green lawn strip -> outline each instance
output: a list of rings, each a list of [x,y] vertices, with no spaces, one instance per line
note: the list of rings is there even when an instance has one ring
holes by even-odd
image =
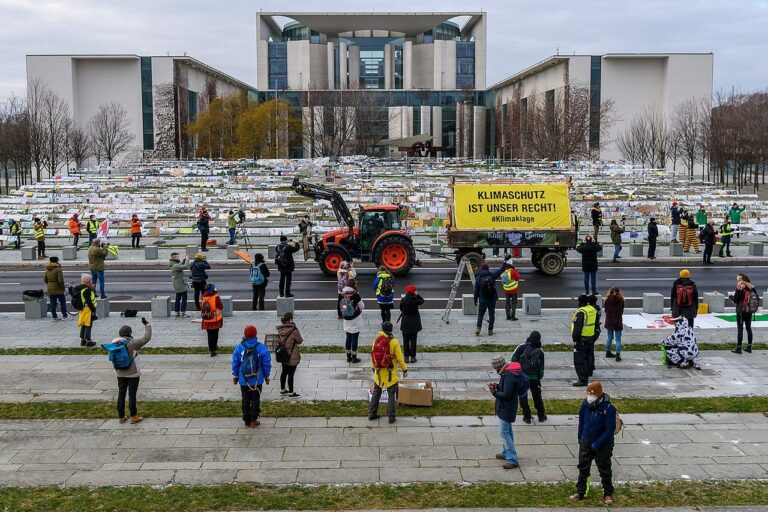
[[[400,485],[361,485],[279,486],[252,484],[237,484],[213,486],[125,487],[102,487],[98,488],[76,487],[38,487],[33,490],[20,488],[0,488],[0,500],[5,510],[24,511],[54,510],[61,512],[99,511],[142,512],[149,510],[160,512],[232,511],[249,509],[270,510],[342,510],[453,508],[537,508],[548,507],[581,508],[602,506],[602,493],[597,488],[583,501],[575,503],[567,499],[574,490],[574,483],[541,484],[537,483],[513,484],[491,483],[482,484],[416,483]],[[686,481],[668,483],[654,482],[616,485],[614,506],[644,508],[758,505],[768,503],[768,481],[693,482]]]
[[[763,413],[768,410],[768,396],[753,396],[749,397],[669,398],[652,399],[628,398],[612,400],[621,413],[704,413],[723,412],[746,413]],[[0,403],[0,419],[106,419],[115,417],[114,403],[110,402],[94,401],[68,402]],[[331,400],[310,402],[277,400],[263,402],[264,417],[364,417],[367,413],[368,402],[363,400]],[[140,413],[145,417],[164,418],[211,417],[237,417],[240,413],[240,401],[146,401],[139,404]],[[435,416],[494,416],[494,403],[490,400],[435,400],[433,407],[399,406],[398,413],[402,416],[430,417]],[[577,414],[581,399],[545,399],[547,414]]]
[[[423,353],[456,352],[467,352],[512,353],[518,345],[506,344],[447,344],[438,345],[419,346],[418,350]],[[31,347],[29,348],[6,348],[0,349],[0,355],[82,355],[105,354],[100,348],[68,347]],[[208,354],[207,347],[149,347],[142,348],[141,353],[146,355],[199,354]],[[301,350],[302,354],[341,354],[345,352],[344,346],[340,345],[302,346]],[[621,347],[623,352],[639,351],[653,351],[660,350],[659,345],[655,344],[625,344]],[[729,350],[734,349],[735,343],[699,343],[699,350]],[[544,352],[569,352],[573,350],[572,345],[562,343],[542,346]],[[757,343],[752,345],[754,350],[768,350],[768,343]],[[226,346],[220,346],[219,351],[224,354],[232,351],[234,347]],[[595,352],[602,352],[605,344],[599,343],[595,347]],[[361,347],[358,353],[367,353],[371,347]]]

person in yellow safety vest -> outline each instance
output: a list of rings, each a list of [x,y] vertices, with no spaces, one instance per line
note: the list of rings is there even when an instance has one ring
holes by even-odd
[[[516,314],[516,309],[518,298],[519,283],[520,277],[519,273],[514,266],[510,259],[505,263],[506,268],[501,277],[502,286],[505,297],[505,305],[506,319],[512,321],[517,321]]]
[[[88,235],[89,247],[91,246],[93,242],[97,237],[99,225],[93,214],[91,214],[88,221],[86,225],[86,231]]]
[[[574,366],[578,377],[577,381],[573,382],[572,386],[587,386],[590,369],[589,357],[588,352],[593,347],[592,343],[595,333],[597,318],[597,310],[589,304],[587,295],[580,295],[578,298],[578,309],[572,314],[571,330],[571,334],[574,345],[573,357],[574,361]]]
[[[21,239],[22,227],[20,222],[10,219],[9,222],[11,236],[15,237],[14,245],[15,243],[15,249],[20,249],[21,245]]]
[[[93,347],[97,344],[92,341],[92,329],[93,323],[97,318],[97,300],[91,275],[82,272],[81,277],[81,285],[75,289],[80,296],[82,307],[78,316],[77,326],[80,327],[80,345],[84,347]]]
[[[79,221],[79,217],[78,213],[74,213],[70,219],[68,225],[70,234],[73,236],[73,244],[76,248],[79,243],[79,237],[81,233],[81,227],[82,225]]]
[[[43,259],[47,258],[45,251],[45,233],[44,231],[48,226],[46,221],[41,221],[41,219],[36,217],[34,221],[33,229],[35,238],[38,246],[37,251],[38,259]]]
[[[724,257],[723,251],[725,250],[727,257],[732,257],[730,250],[730,246],[733,233],[734,232],[730,218],[727,214],[723,223],[720,227],[721,243],[719,251],[719,257]]]

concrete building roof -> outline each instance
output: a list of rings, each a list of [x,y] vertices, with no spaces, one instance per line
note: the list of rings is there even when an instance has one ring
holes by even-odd
[[[407,36],[411,36],[428,31],[442,23],[457,17],[471,17],[462,28],[462,34],[466,28],[471,28],[485,14],[481,12],[329,12],[325,13],[309,12],[262,12],[258,14],[265,18],[284,17],[292,19],[320,33],[327,34],[335,34],[358,30],[382,30],[402,32]]]

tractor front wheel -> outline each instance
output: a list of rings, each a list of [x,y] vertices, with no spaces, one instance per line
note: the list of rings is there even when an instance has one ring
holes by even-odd
[[[413,266],[416,260],[416,255],[411,241],[401,236],[392,236],[383,240],[377,244],[374,255],[374,261],[377,266],[383,265],[397,277],[401,277],[407,275]]]
[[[336,247],[332,247],[320,254],[319,263],[321,271],[327,276],[335,276],[340,267],[341,261],[349,261],[349,255],[343,249]]]

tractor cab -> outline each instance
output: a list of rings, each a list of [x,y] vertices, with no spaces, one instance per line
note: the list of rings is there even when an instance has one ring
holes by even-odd
[[[401,228],[399,207],[395,205],[386,205],[382,206],[371,206],[361,207],[360,212],[360,233],[362,256],[369,255],[374,243],[381,234],[387,231],[399,231]]]

